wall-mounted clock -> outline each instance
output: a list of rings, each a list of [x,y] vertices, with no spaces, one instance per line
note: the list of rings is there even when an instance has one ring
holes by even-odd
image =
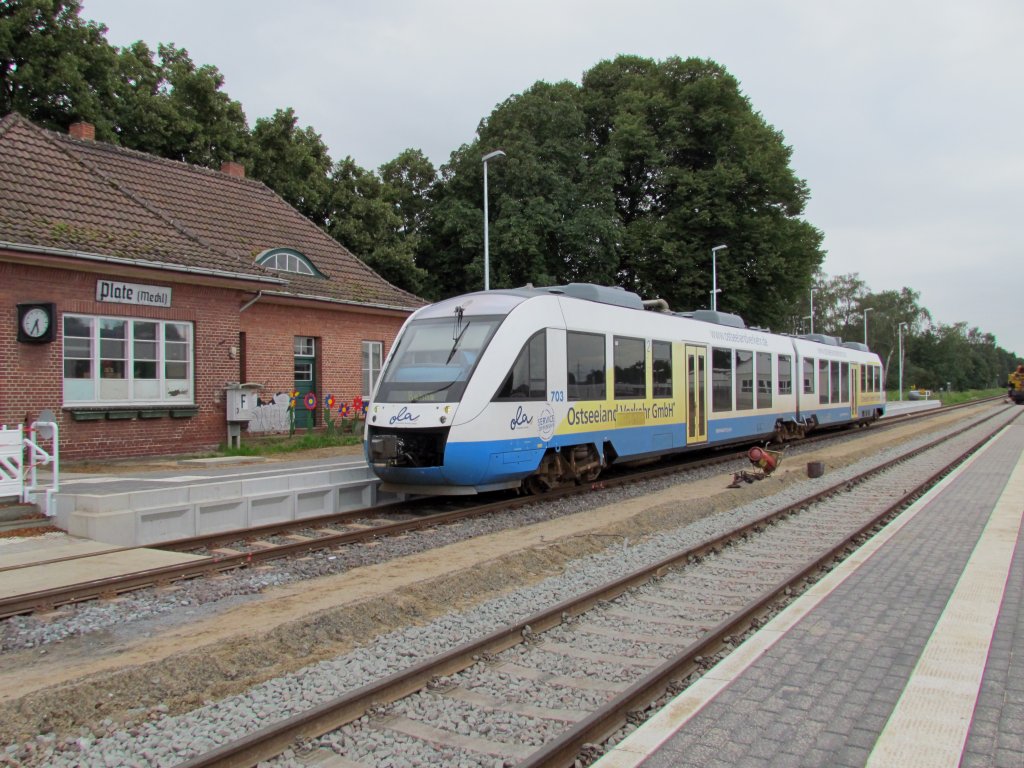
[[[45,343],[52,342],[55,337],[55,303],[25,303],[18,305],[18,320],[17,341],[24,343]]]

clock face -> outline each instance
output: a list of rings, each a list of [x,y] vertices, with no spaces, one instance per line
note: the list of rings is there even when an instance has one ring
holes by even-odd
[[[18,304],[18,311],[17,339],[19,343],[45,344],[54,340],[56,330],[54,326],[55,307],[53,303],[40,303]]]
[[[25,312],[22,319],[22,329],[29,337],[38,338],[43,336],[48,332],[50,319],[49,315],[43,308],[32,308]]]

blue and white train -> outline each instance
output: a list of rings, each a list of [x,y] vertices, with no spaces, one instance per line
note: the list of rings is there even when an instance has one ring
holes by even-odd
[[[538,493],[565,484],[591,481],[612,464],[645,460],[691,449],[801,436],[814,428],[872,422],[884,414],[885,397],[880,359],[863,345],[824,336],[786,336],[746,326],[738,316],[706,310],[673,314],[660,300],[648,301],[621,289],[585,284],[498,290],[462,295],[420,309],[406,321],[383,367],[366,420],[366,457],[385,490],[421,494],[468,494],[515,487]]]

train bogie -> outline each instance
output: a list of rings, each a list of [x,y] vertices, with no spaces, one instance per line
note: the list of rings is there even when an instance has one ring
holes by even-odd
[[[414,313],[403,329],[385,365],[367,419],[366,446],[371,467],[389,489],[411,493],[473,493],[510,487],[541,491],[567,484],[592,481],[608,464],[641,461],[705,446],[797,437],[818,426],[857,423],[878,417],[884,407],[878,358],[865,350],[814,339],[800,339],[748,328],[737,318],[719,313],[678,314],[648,310],[636,294],[597,286],[574,285],[478,293],[443,301]]]

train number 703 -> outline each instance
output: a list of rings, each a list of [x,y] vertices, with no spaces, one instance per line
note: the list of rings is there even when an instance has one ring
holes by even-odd
[[[550,393],[550,397],[549,399],[553,402],[564,402],[564,391],[558,390],[552,390]]]

